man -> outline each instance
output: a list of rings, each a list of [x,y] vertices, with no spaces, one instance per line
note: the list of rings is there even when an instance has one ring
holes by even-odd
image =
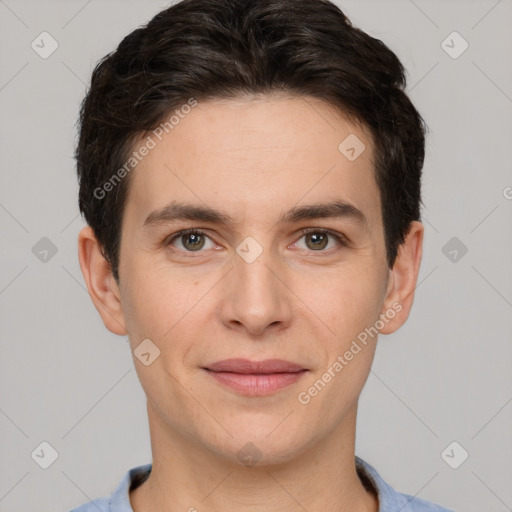
[[[370,464],[355,456],[355,433],[358,399],[371,369],[378,333],[389,334],[405,323],[411,309],[422,252],[423,227],[420,221],[420,184],[424,153],[424,123],[405,93],[404,69],[395,55],[381,42],[356,29],[335,5],[325,0],[185,0],[157,14],[146,26],[135,31],[97,65],[80,113],[80,137],[76,154],[80,188],[79,204],[88,224],[79,234],[79,260],[90,295],[108,330],[129,338],[137,373],[146,394],[153,462],[129,471],[113,495],[75,509],[85,511],[335,511],[339,512],[444,511],[441,506],[393,490]]]

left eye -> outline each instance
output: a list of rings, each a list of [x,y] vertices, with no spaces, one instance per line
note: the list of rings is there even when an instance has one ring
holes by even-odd
[[[311,230],[309,231],[302,231],[302,236],[299,240],[305,239],[306,248],[315,251],[322,251],[327,248],[329,249],[333,247],[328,247],[329,243],[329,237],[334,240],[339,245],[345,245],[344,241],[340,236],[333,233],[329,231],[323,230]]]

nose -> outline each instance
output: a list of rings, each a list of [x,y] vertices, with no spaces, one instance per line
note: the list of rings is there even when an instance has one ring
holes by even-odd
[[[284,329],[290,325],[292,310],[290,301],[293,296],[286,284],[286,270],[279,262],[277,257],[273,258],[269,250],[264,250],[254,261],[248,262],[237,254],[234,255],[234,267],[227,275],[224,281],[223,295],[221,299],[220,312],[222,323],[230,329],[245,333],[252,336],[260,336],[270,332],[274,333]]]

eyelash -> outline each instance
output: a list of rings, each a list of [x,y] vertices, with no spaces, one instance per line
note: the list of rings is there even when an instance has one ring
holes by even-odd
[[[348,240],[342,235],[328,229],[324,228],[304,228],[298,231],[300,235],[299,240],[305,235],[312,233],[317,233],[324,234],[328,235],[332,237],[337,241],[340,246],[345,247],[349,246]],[[176,233],[166,240],[165,245],[170,245],[177,239],[188,234],[196,234],[211,238],[208,234],[200,229],[194,228],[183,230]],[[201,251],[185,251],[177,250],[180,252],[184,252],[193,254],[195,252],[203,252]],[[308,252],[330,252],[324,250],[314,251],[312,250]]]

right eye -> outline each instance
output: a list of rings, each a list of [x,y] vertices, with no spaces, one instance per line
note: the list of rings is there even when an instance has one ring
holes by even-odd
[[[203,231],[195,229],[186,229],[188,230],[181,231],[175,234],[167,241],[167,245],[171,245],[180,250],[186,252],[200,252],[205,246],[207,238],[214,246],[214,243]],[[176,246],[175,244],[181,245],[181,248]],[[206,247],[206,249],[213,248],[211,245],[210,247]]]

